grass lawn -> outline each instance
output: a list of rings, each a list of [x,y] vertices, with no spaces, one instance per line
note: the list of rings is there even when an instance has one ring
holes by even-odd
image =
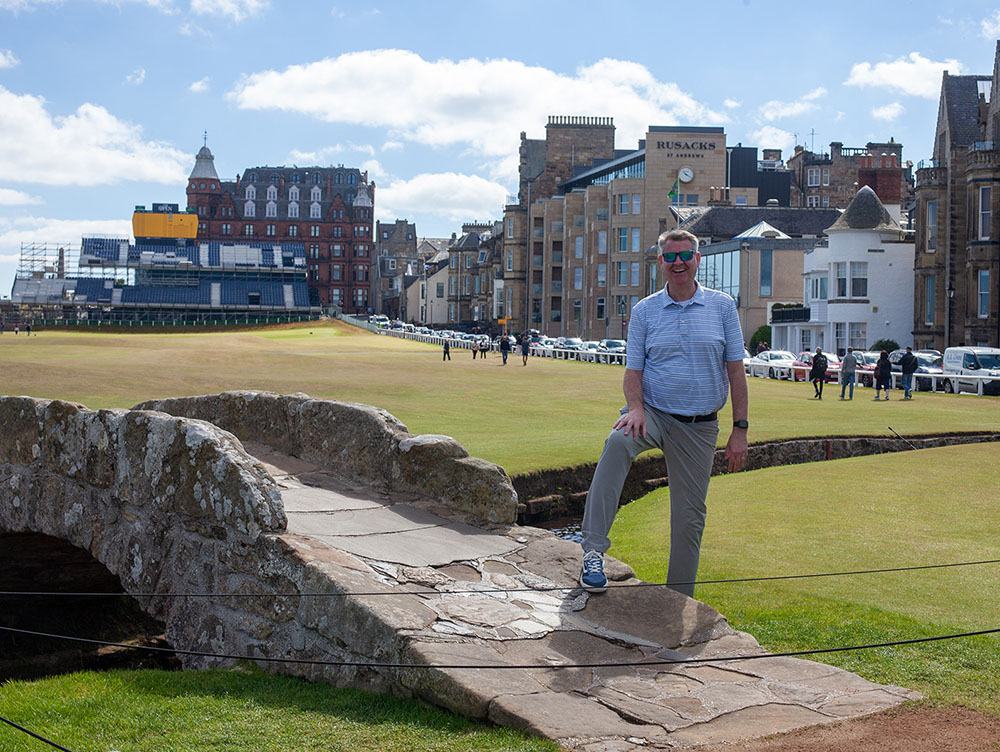
[[[503,368],[498,354],[473,361],[469,351],[453,349],[451,362],[442,362],[439,347],[386,336],[379,336],[340,322],[311,323],[250,331],[194,334],[110,334],[52,331],[33,337],[0,336],[0,392],[78,401],[92,408],[127,407],[150,398],[211,393],[232,389],[261,389],[364,402],[388,409],[415,433],[444,433],[455,437],[474,455],[499,463],[512,473],[595,461],[622,401],[622,367],[531,358],[526,368],[515,357]],[[991,429],[1000,431],[1000,399],[919,393],[912,402],[872,403],[870,390],[857,390],[854,402],[841,403],[832,387],[822,402],[812,400],[810,384],[750,379],[751,441],[798,436],[849,434],[889,434],[888,425],[903,434]]]
[[[313,684],[292,678],[271,676],[257,671],[209,671],[195,672],[125,671],[79,673],[30,682],[9,682],[0,690],[0,715],[75,752],[165,752],[191,752],[253,750],[276,752],[380,750],[390,752],[410,752],[414,750],[457,751],[553,752],[560,748],[554,743],[501,728],[483,726],[418,702]],[[0,752],[19,752],[48,749],[43,743],[0,723]]]
[[[823,572],[1000,559],[1000,480],[998,444],[980,444],[783,467],[717,477],[711,483],[699,579],[715,579]],[[696,596],[727,616],[733,627],[751,633],[770,651],[784,651],[878,642],[1000,627],[1000,564],[844,577],[698,586]],[[872,680],[916,688],[933,700],[956,702],[1000,716],[1000,634],[903,647],[821,655],[814,658],[849,669]],[[665,581],[669,519],[668,490],[662,488],[622,508],[613,528],[611,554],[633,565],[639,577],[649,581]]]

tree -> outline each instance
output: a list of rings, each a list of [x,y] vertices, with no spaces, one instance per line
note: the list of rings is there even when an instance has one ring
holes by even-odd
[[[761,325],[754,333],[751,338],[749,345],[751,352],[755,351],[758,344],[765,341],[770,346],[771,338],[771,327],[768,325]]]
[[[893,340],[889,339],[880,339],[873,344],[871,348],[874,351],[880,351],[884,350],[891,353],[892,351],[900,349],[899,344]]]

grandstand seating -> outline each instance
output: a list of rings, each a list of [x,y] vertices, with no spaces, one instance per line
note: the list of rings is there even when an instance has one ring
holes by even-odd
[[[109,280],[100,278],[76,278],[74,297],[79,298],[85,295],[87,302],[111,302],[112,288],[104,286]]]

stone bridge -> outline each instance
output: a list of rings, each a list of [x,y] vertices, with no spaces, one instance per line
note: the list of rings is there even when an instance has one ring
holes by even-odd
[[[503,468],[471,457],[449,436],[411,435],[395,417],[370,406],[259,392],[232,393],[143,403],[132,410],[90,410],[80,405],[21,397],[0,397],[0,552],[5,537],[34,536],[41,547],[54,540],[84,551],[109,571],[149,614],[164,623],[168,641],[177,649],[294,660],[419,665],[400,668],[260,662],[261,668],[343,686],[415,696],[460,713],[549,736],[572,748],[592,751],[685,747],[748,738],[870,713],[918,696],[907,689],[876,685],[832,666],[790,658],[767,657],[752,636],[735,631],[710,607],[664,588],[614,588],[597,597],[575,589],[580,549],[542,530],[514,525],[518,499]],[[656,664],[663,660],[724,656],[748,658],[720,664]],[[628,566],[610,560],[609,573],[616,582],[635,582]],[[210,658],[185,657],[188,669],[232,662]],[[587,668],[557,668],[561,664],[636,664]],[[447,666],[517,666],[521,668],[451,668]]]

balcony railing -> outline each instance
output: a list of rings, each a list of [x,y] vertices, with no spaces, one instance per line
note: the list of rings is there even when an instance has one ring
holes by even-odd
[[[781,323],[804,322],[809,321],[811,311],[809,307],[803,307],[799,308],[771,309],[771,319],[772,323]]]
[[[994,141],[990,140],[991,141],[978,141],[973,143],[970,148],[970,151],[991,151],[995,150],[996,146]]]
[[[994,168],[1000,165],[1000,152],[993,150],[970,150],[967,155],[967,168]],[[991,144],[994,142],[978,142],[985,144]]]
[[[917,170],[915,177],[915,185],[917,188],[935,186],[942,186],[946,184],[947,180],[947,170],[943,167],[924,167]]]

